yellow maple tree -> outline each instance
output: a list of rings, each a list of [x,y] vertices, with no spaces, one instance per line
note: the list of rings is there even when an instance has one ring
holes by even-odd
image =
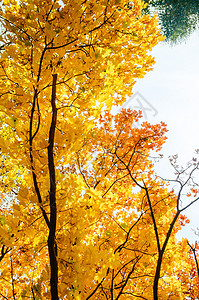
[[[143,3],[139,0],[129,1],[97,1],[89,0],[83,1],[29,0],[25,1],[5,0],[0,9],[1,34],[0,45],[0,118],[1,180],[0,187],[2,208],[0,214],[1,255],[0,292],[1,299],[115,299],[157,299],[157,292],[164,299],[173,292],[169,299],[184,299],[185,284],[175,278],[183,263],[187,266],[188,262],[173,257],[183,248],[175,239],[175,226],[181,212],[176,195],[168,190],[165,184],[154,176],[153,164],[150,158],[151,150],[159,151],[165,139],[166,124],[151,125],[145,121],[140,128],[136,125],[141,116],[140,112],[124,111],[114,117],[110,114],[111,106],[121,104],[132,94],[132,88],[137,78],[143,77],[152,67],[155,61],[148,52],[162,39],[156,19],[142,14]]]

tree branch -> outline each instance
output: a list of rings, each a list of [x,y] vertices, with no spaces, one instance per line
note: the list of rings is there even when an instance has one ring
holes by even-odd
[[[193,253],[195,262],[196,263],[196,267],[198,276],[199,278],[199,266],[196,254],[196,247],[195,249],[196,245],[195,243],[195,247],[191,247],[193,246],[187,241],[188,244]]]

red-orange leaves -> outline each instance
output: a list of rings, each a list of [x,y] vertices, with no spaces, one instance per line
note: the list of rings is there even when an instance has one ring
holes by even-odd
[[[190,223],[190,220],[184,215],[180,215],[179,220],[179,222],[181,226],[185,226],[187,224],[185,223]]]
[[[141,112],[133,111],[128,109],[122,111],[114,117],[107,111],[100,117],[100,121],[93,130],[94,139],[92,139],[93,151],[98,158],[98,168],[101,164],[101,169],[107,170],[112,164],[111,171],[112,175],[116,170],[124,174],[127,171],[123,172],[124,166],[128,166],[136,177],[142,177],[144,170],[151,169],[151,162],[148,158],[150,151],[154,150],[158,151],[161,147],[165,140],[166,125],[163,123],[156,125],[152,125],[146,122],[142,123],[140,127],[137,122],[142,118]],[[103,163],[104,158],[104,154],[106,154],[106,163]]]

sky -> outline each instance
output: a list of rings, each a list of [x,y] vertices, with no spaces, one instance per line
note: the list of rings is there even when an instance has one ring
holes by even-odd
[[[199,50],[199,32],[194,32],[187,41],[175,46],[171,46],[163,42],[153,49],[152,54],[155,58],[156,62],[154,66],[154,70],[148,73],[144,78],[139,80],[134,87],[134,96],[128,102],[128,106],[136,108],[143,105],[145,108],[143,119],[155,124],[161,121],[166,122],[168,131],[167,136],[168,138],[161,152],[164,156],[163,160],[159,162],[156,166],[157,173],[164,178],[174,178],[173,170],[170,166],[168,158],[169,155],[178,154],[180,164],[184,165],[195,156],[195,149],[199,149]],[[199,228],[199,203],[193,206],[189,209],[185,213],[190,220],[190,223],[181,232],[177,237],[181,238],[181,236],[187,237],[192,242],[199,240],[199,236],[195,235],[193,230]]]

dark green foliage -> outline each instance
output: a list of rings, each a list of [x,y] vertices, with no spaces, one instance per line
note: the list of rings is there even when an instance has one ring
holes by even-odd
[[[163,34],[166,38],[166,42],[173,44],[178,43],[187,39],[192,32],[198,29],[199,19],[199,0],[144,0],[148,4],[146,10],[145,8],[145,13],[149,13],[152,14],[156,13],[158,15]]]

